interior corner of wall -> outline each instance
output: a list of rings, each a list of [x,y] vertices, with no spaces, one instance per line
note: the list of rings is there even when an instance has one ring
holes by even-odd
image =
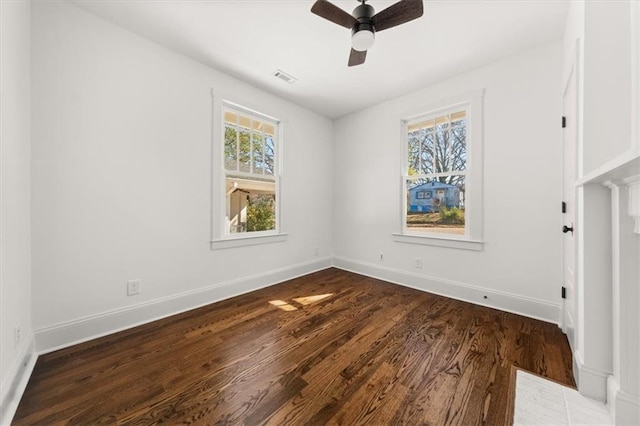
[[[37,355],[35,351],[35,342],[33,333],[29,333],[28,339],[17,356],[2,384],[2,393],[0,401],[0,425],[6,425],[10,424],[27,385],[37,360]]]

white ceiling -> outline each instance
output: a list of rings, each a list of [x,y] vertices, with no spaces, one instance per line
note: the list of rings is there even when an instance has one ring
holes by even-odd
[[[375,45],[368,53],[365,65],[348,68],[347,61],[350,49],[350,31],[310,13],[313,0],[140,0],[134,1],[112,0],[75,0],[75,5],[194,59],[296,103],[330,118],[336,118],[455,75],[562,37],[569,0],[466,0],[424,0],[424,17],[377,34]],[[277,68],[299,79],[291,85],[272,76]],[[350,13],[358,4],[356,0],[332,2]],[[370,4],[379,12],[395,1],[369,0]]]

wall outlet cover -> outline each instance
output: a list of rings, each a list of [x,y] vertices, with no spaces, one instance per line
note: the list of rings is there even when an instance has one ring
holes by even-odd
[[[127,282],[127,295],[130,296],[140,294],[141,290],[140,285],[140,280],[131,280]]]

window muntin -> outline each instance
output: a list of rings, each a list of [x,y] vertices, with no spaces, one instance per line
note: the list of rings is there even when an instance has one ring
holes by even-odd
[[[406,152],[403,181],[405,202],[403,225],[403,233],[425,235],[434,234],[453,237],[468,236],[466,212],[466,197],[468,174],[467,136],[469,112],[467,104],[449,110],[418,117],[405,122],[405,142]]]
[[[272,233],[278,229],[278,177],[276,172],[277,164],[277,143],[279,128],[279,122],[227,104],[223,104],[224,146],[224,169],[226,208],[225,234],[263,233]]]

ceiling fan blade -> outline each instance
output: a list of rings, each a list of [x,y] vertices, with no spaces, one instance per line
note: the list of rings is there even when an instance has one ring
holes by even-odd
[[[349,67],[360,65],[364,63],[366,58],[367,51],[358,51],[352,48],[350,54],[348,64]]]
[[[334,23],[350,29],[358,23],[357,19],[342,9],[325,0],[317,0],[311,8],[311,12]]]
[[[401,0],[376,14],[371,18],[374,27],[377,32],[405,23],[423,16],[423,0]]]

